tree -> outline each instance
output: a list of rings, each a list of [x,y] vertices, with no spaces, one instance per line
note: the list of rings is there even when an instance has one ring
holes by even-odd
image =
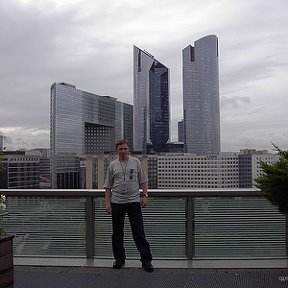
[[[278,206],[279,211],[284,214],[288,215],[288,151],[282,151],[279,147],[272,143],[274,147],[278,152],[280,156],[279,161],[273,164],[262,162],[260,164],[262,171],[261,175],[256,179],[256,187],[261,189],[263,195],[274,205]]]

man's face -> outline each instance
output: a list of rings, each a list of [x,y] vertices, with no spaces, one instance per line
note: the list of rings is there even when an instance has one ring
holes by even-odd
[[[123,145],[118,145],[117,148],[117,152],[119,156],[120,159],[124,160],[128,158],[129,150],[129,146],[126,144],[121,144]]]

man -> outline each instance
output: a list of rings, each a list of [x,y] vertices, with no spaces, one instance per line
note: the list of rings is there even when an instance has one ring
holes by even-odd
[[[141,207],[147,207],[148,198],[148,192],[147,194],[148,182],[147,177],[143,170],[141,163],[137,158],[129,156],[129,143],[125,138],[116,142],[116,150],[118,154],[118,158],[110,163],[107,174],[104,186],[105,190],[105,200],[107,213],[112,214],[112,227],[113,231],[112,238],[112,247],[115,260],[113,264],[113,269],[120,269],[125,263],[126,256],[124,246],[124,222],[126,213],[128,214],[134,242],[140,254],[142,265],[145,271],[150,272],[154,271],[153,265],[151,264],[152,258],[149,244],[145,236],[142,214]],[[143,192],[142,197],[140,197],[140,186]]]

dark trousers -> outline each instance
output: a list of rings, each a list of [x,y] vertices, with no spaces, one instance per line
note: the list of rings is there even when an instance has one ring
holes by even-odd
[[[114,258],[124,260],[126,259],[126,255],[124,245],[124,223],[126,212],[128,215],[134,242],[140,254],[142,263],[149,262],[152,260],[152,254],[151,256],[150,246],[145,236],[141,206],[139,202],[134,203],[120,204],[111,203],[112,211],[112,226],[113,230],[112,239],[112,246],[113,250]]]

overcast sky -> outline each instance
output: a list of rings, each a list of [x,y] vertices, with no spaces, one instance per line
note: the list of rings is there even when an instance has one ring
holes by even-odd
[[[219,38],[220,56],[219,60],[220,80],[221,122],[221,140],[223,152],[247,148],[272,150],[271,141],[286,151],[288,147],[288,6],[288,0],[264,1],[260,0],[91,0],[0,0],[0,132],[7,137],[5,144],[8,150],[23,148],[49,147],[49,123],[50,85],[55,82],[66,82],[76,85],[79,89],[101,95],[109,95],[115,97],[120,101],[133,104],[133,80],[132,76],[133,44],[146,51],[170,68],[172,141],[177,140],[177,123],[182,117],[182,49],[203,36],[214,34]]]

